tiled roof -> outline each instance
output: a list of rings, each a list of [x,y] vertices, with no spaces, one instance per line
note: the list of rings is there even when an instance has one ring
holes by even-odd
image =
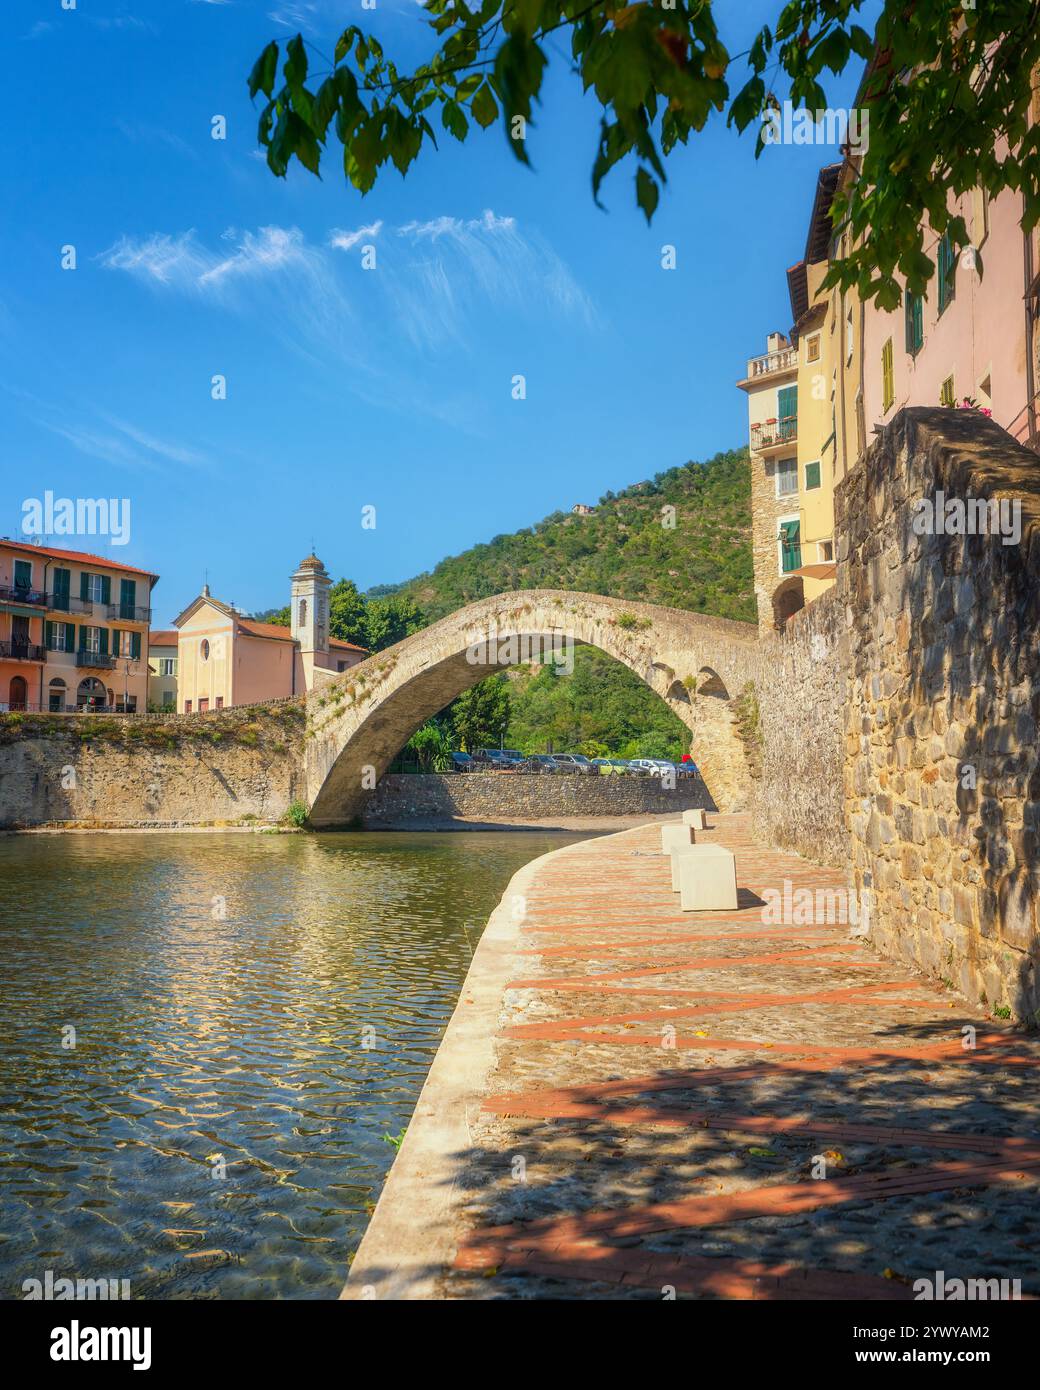
[[[295,640],[289,628],[283,625],[240,618],[236,618],[237,626],[246,634],[268,639],[281,640],[291,642]]]
[[[91,564],[122,572],[140,574],[153,579],[158,579],[158,574],[123,563],[119,563],[108,558],[85,552],[67,550],[11,540],[5,538],[0,540],[0,548],[11,548],[22,552],[35,554],[68,561],[79,564]]]
[[[163,630],[159,631],[150,631],[148,635],[149,646],[177,646],[179,635],[176,630]]]
[[[348,641],[332,638],[330,638],[329,645],[336,648],[361,652],[368,654],[368,649]]]

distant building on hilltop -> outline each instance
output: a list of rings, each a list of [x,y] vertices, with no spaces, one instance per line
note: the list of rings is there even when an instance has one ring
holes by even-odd
[[[574,514],[583,516],[593,514],[594,508],[586,504],[578,503],[572,507],[572,513]]]
[[[289,627],[247,618],[211,595],[207,584],[197,598],[173,621],[177,632],[177,708],[180,713],[196,713],[305,693],[364,659],[369,654],[363,647],[329,636],[329,591],[332,583],[322,562],[313,554],[307,556],[291,577],[291,623]]]

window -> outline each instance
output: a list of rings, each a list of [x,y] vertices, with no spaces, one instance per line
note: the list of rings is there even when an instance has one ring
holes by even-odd
[[[780,573],[786,574],[801,567],[800,529],[800,522],[798,518],[791,518],[780,522],[780,529],[778,537],[780,556]]]
[[[907,290],[905,294],[905,343],[906,351],[912,355],[916,355],[923,345],[923,298]]]
[[[302,627],[306,626],[307,618],[307,600],[302,597],[299,601],[298,612],[298,626]]]
[[[805,464],[805,487],[806,491],[819,489],[821,485],[821,461],[814,461]]]
[[[203,662],[208,661],[210,654],[210,645],[207,639],[203,639],[200,645],[200,657]],[[201,701],[200,703],[200,710],[201,708]]]
[[[200,697],[198,703],[198,712],[202,713],[204,712],[208,712],[209,706],[209,702],[208,697]]]
[[[31,561],[16,560],[14,566],[14,587],[18,589],[30,590],[32,586],[31,581]]]
[[[95,654],[99,654],[102,649],[101,640],[102,628],[89,626],[81,629],[83,650]]]
[[[176,675],[177,671],[177,658],[160,658],[158,662],[159,669],[158,674],[162,677],[172,677]]]
[[[61,652],[72,651],[74,644],[74,630],[73,625],[62,622],[52,622],[48,621],[45,625],[45,643],[48,649]]]
[[[833,562],[834,556],[833,541],[830,540],[818,542],[817,548],[819,561],[822,563],[829,563]]]
[[[798,491],[798,468],[796,459],[779,460],[776,466],[776,495],[780,497],[796,495]]]
[[[66,612],[70,611],[70,587],[71,571],[65,568],[56,568],[53,572],[53,584],[52,605],[54,609]]]
[[[164,712],[173,711],[175,707],[175,692],[171,690],[164,690],[162,693],[162,708]]]
[[[192,701],[189,699],[185,701],[185,713],[192,713]]]
[[[817,333],[809,337],[806,341],[806,361],[810,363],[820,360],[821,348],[820,335]]]
[[[943,380],[940,390],[940,404],[947,406],[953,406],[955,403],[955,396],[954,379],[952,375]]]
[[[105,576],[97,574],[90,574],[85,576],[87,583],[87,600],[93,603],[101,603],[105,601],[104,597],[105,583],[104,585]]]
[[[223,708],[223,696],[217,696],[215,700],[215,707],[218,711]]]
[[[939,243],[937,257],[938,287],[938,312],[940,316],[954,299],[956,261],[949,233],[945,232]]]
[[[882,349],[881,360],[882,388],[882,403],[883,413],[887,413],[893,404],[895,399],[894,384],[894,362],[893,343],[890,337],[885,343]]]

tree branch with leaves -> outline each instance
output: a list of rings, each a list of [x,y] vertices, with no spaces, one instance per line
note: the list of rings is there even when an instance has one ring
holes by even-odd
[[[265,46],[249,76],[250,95],[266,97],[257,131],[271,172],[284,177],[294,157],[317,176],[338,143],[346,181],[366,195],[388,165],[404,175],[427,146],[437,147],[442,134],[464,143],[474,124],[485,129],[500,121],[512,156],[529,166],[528,134],[541,101],[549,36],[568,30],[572,72],[601,107],[600,131],[591,166],[592,197],[598,202],[603,179],[620,163],[634,165],[635,200],[650,222],[658,206],[669,158],[716,115],[742,133],[757,129],[757,156],[768,148],[767,121],[785,100],[814,112],[831,109],[827,88],[855,59],[866,65],[856,102],[870,123],[865,149],[845,152],[848,170],[831,207],[836,228],[850,231],[847,253],[830,267],[829,280],[891,309],[901,301],[900,280],[922,293],[935,267],[926,247],[926,221],[933,237],[948,232],[955,249],[969,244],[964,219],[949,212],[952,199],[978,186],[992,196],[1011,189],[1023,196],[1022,223],[1029,230],[1040,216],[1040,124],[1033,119],[1033,76],[1040,59],[1040,0],[990,0],[968,9],[946,0],[886,0],[874,35],[858,22],[866,0],[790,0],[742,53],[731,55],[715,23],[725,0],[660,0],[656,3],[561,3],[557,0],[487,0],[472,8],[463,0],[429,0],[424,9],[439,46],[428,61],[403,74],[374,37],[351,25],[336,40],[331,60],[311,52],[301,36]]]

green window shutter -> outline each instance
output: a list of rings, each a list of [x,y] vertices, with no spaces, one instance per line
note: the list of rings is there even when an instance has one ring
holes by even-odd
[[[62,568],[56,568],[53,573],[53,595],[54,607],[65,611],[69,610],[70,578],[70,570]]]
[[[105,574],[102,578],[102,602],[107,605],[111,602],[111,577]]]
[[[778,389],[778,436],[780,440],[792,439],[796,437],[797,404],[797,385]]]
[[[101,654],[107,655],[109,650],[109,634],[107,628],[103,627],[99,629],[99,649]]]
[[[120,630],[114,628],[111,635],[112,639],[111,653],[116,656],[120,655],[121,648],[120,641]]]
[[[32,588],[31,581],[31,562],[16,559],[14,567],[14,587],[28,590]]]
[[[916,354],[923,344],[923,301],[922,297],[907,291],[905,298],[905,350],[911,354]]]
[[[75,645],[75,625],[68,622],[65,626],[65,632],[66,650],[71,651]]]
[[[939,313],[941,314],[954,298],[955,259],[949,233],[943,235],[939,244],[937,258],[938,290]]]
[[[78,632],[78,639],[77,648],[81,653],[87,650],[87,629],[85,625],[80,625]]]
[[[82,571],[80,577],[80,600],[86,602],[89,598],[90,589],[89,587],[90,577],[88,572]]]
[[[141,634],[135,631],[131,633],[131,655],[132,659],[140,659],[141,655]]]
[[[821,485],[821,465],[820,461],[815,461],[805,465],[805,486],[807,490],[818,489]]]
[[[131,614],[136,605],[136,581],[124,579],[120,581],[120,606],[125,610],[130,610]]]
[[[46,620],[44,625],[45,631],[45,645],[49,650],[54,650],[54,633],[55,625],[51,620]]]

